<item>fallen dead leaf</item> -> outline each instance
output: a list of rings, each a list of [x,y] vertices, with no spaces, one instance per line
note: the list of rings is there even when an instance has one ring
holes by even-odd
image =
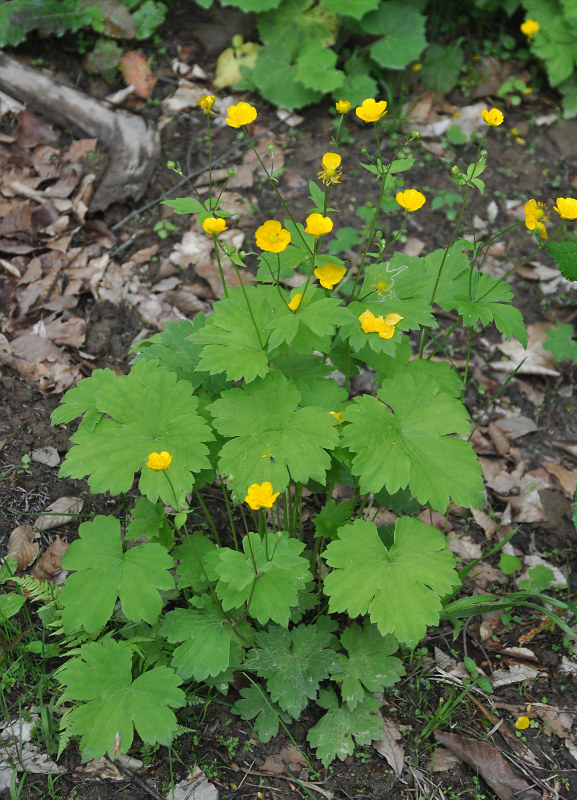
[[[543,463],[544,468],[555,477],[564,493],[573,499],[577,486],[577,470],[569,470],[557,462],[545,460]]]
[[[447,771],[452,769],[462,761],[455,753],[443,747],[438,747],[435,751],[434,756],[431,762],[431,768],[434,773]]]
[[[139,97],[143,99],[148,99],[151,95],[152,91],[158,80],[151,72],[150,65],[152,61],[138,51],[129,51],[124,53],[120,61],[119,68],[127,84],[131,84],[134,88],[134,93]]]
[[[271,772],[275,774],[294,773],[306,779],[308,776],[307,767],[307,763],[299,749],[295,747],[291,742],[282,747],[277,753],[269,754],[262,765],[259,769],[265,772]]]
[[[523,664],[513,664],[508,670],[504,669],[499,669],[493,672],[489,679],[494,689],[503,686],[507,686],[516,683],[520,683],[529,680],[534,680],[547,673],[534,667]]]
[[[51,446],[46,446],[46,447],[33,450],[30,455],[32,460],[33,460],[51,467],[59,466],[60,458],[57,449]]]
[[[532,788],[526,781],[515,774],[498,749],[485,742],[471,739],[466,739],[454,733],[435,731],[435,737],[442,745],[450,750],[471,767],[474,771],[479,773],[500,800],[517,800],[521,797],[525,800],[540,800],[541,794]]]
[[[57,583],[59,575],[62,571],[61,564],[61,560],[69,545],[57,536],[42,554],[31,573],[31,577],[41,581],[49,581]]]
[[[552,706],[536,705],[531,708],[543,722],[553,733],[561,738],[566,738],[570,736],[573,722],[570,714]]]
[[[534,421],[527,417],[522,415],[511,415],[513,416],[501,417],[495,421],[499,428],[510,436],[510,438],[515,439],[536,431],[538,431],[538,427]]]
[[[8,543],[8,547],[6,557],[10,556],[16,559],[17,565],[17,569],[16,574],[21,573],[24,569],[32,564],[36,557],[39,549],[39,545],[35,540],[34,529],[29,525],[25,524],[17,527],[11,532]]]
[[[492,367],[496,370],[510,373],[517,370],[516,374],[548,375],[555,376],[561,375],[555,368],[555,360],[552,352],[543,349],[543,344],[547,339],[547,331],[553,327],[552,323],[544,322],[529,324],[527,328],[529,336],[527,350],[516,340],[508,341],[504,339],[498,346],[499,350],[507,356],[510,360],[493,362]]]
[[[485,535],[488,540],[492,539],[498,527],[496,522],[484,511],[470,507],[471,513],[476,524],[483,529]]]
[[[404,749],[399,743],[403,738],[402,731],[399,725],[390,717],[383,717],[383,738],[373,742],[373,747],[384,757],[396,774],[401,776],[404,764]]]
[[[74,520],[81,511],[83,506],[83,500],[80,498],[69,496],[59,498],[48,506],[43,514],[37,518],[34,528],[38,531],[44,531],[65,525]]]

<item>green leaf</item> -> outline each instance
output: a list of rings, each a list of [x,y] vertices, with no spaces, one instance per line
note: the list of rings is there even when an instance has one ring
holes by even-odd
[[[9,21],[10,27],[26,31],[39,30],[43,36],[62,36],[68,31],[75,32],[86,26],[92,26],[96,30],[102,30],[105,17],[95,1],[91,7],[81,8],[77,0],[28,0],[23,3],[15,3]]]
[[[286,724],[291,721],[291,717],[287,714],[276,704],[266,697],[265,691],[256,685],[240,688],[241,699],[236,701],[231,708],[232,712],[238,714],[246,721],[254,720],[252,724],[258,736],[261,743],[265,744],[278,734],[281,721]]]
[[[483,480],[477,457],[469,443],[450,434],[465,434],[469,432],[468,412],[462,403],[439,389],[439,385],[427,375],[398,373],[392,380],[384,381],[377,398],[366,395],[354,398],[354,402],[343,411],[343,418],[351,423],[343,428],[343,442],[354,455],[352,472],[360,477],[360,492],[377,492],[384,486],[390,494],[408,487],[418,500],[442,512],[447,508],[451,499],[458,505],[482,507],[483,499]]]
[[[557,326],[547,331],[547,340],[543,345],[543,349],[552,351],[556,362],[560,363],[566,360],[577,361],[577,342],[573,337],[575,333],[573,326],[569,324],[558,324]]]
[[[549,590],[555,578],[553,571],[549,568],[543,565],[538,565],[528,571],[529,578],[520,580],[519,583],[519,588],[524,591],[534,594]]]
[[[318,210],[322,212],[324,205],[325,193],[313,180],[309,180],[309,186],[310,198],[313,203]]]
[[[441,532],[417,519],[402,517],[395,522],[394,543],[389,550],[382,542],[373,522],[358,520],[340,529],[339,540],[329,543],[323,556],[333,571],[325,578],[324,591],[330,597],[329,608],[332,613],[347,612],[351,618],[368,613],[382,635],[393,634],[398,640],[413,648],[425,636],[427,625],[437,625],[442,607],[441,598],[460,583],[454,567],[454,559]]]
[[[155,0],[147,0],[143,4],[132,13],[132,18],[135,28],[135,37],[139,40],[143,40],[151,37],[164,21],[168,10],[167,6],[161,2],[155,2]]]
[[[356,497],[346,502],[336,503],[330,497],[321,511],[312,519],[315,526],[315,537],[323,537],[329,539],[333,539],[337,537],[337,531],[343,524],[349,520],[354,510],[356,503]]]
[[[224,611],[241,608],[244,603],[248,603],[247,613],[264,625],[271,620],[287,628],[292,608],[298,606],[298,594],[311,578],[308,560],[300,555],[306,545],[283,532],[266,533],[262,539],[258,533],[250,533],[242,539],[243,553],[226,548],[219,548],[215,554],[214,569],[219,578],[216,588],[217,595],[221,601]]]
[[[79,416],[85,414],[80,426],[89,431],[93,431],[97,423],[102,418],[102,412],[98,409],[97,400],[97,394],[99,390],[108,386],[115,386],[117,377],[111,369],[98,369],[93,371],[90,377],[82,380],[75,386],[67,391],[62,398],[60,405],[51,413],[51,425],[67,423]]]
[[[183,680],[192,677],[199,682],[209,677],[215,677],[227,669],[231,659],[231,650],[233,643],[230,624],[225,615],[212,600],[209,595],[204,595],[196,600],[198,608],[178,609],[166,613],[159,633],[172,643],[183,642],[173,653],[172,664]]]
[[[577,281],[577,242],[565,241],[567,242],[547,242],[546,247],[552,258],[556,261],[560,268],[561,273],[563,277],[570,281]]]
[[[142,620],[152,624],[156,621],[162,609],[162,600],[158,591],[174,588],[174,581],[169,571],[175,564],[162,545],[154,543],[145,543],[123,552],[119,521],[115,517],[97,515],[93,521],[82,523],[79,528],[79,538],[71,544],[62,559],[62,568],[77,571],[68,577],[61,591],[61,601],[64,607],[62,618],[64,630],[69,633],[82,626],[90,633],[96,632],[111,618],[116,600],[120,599],[122,611],[128,619],[136,622]]]
[[[79,657],[70,660],[58,671],[58,679],[66,688],[60,702],[75,702],[70,710],[71,734],[83,736],[80,745],[83,761],[100,758],[107,751],[111,759],[115,757],[116,742],[120,741],[120,752],[127,753],[133,741],[134,728],[145,743],[169,745],[177,729],[177,719],[168,706],[179,707],[185,704],[185,694],[178,687],[181,682],[172,669],[165,666],[157,667],[132,680],[132,652],[127,643],[107,639],[83,645]]]
[[[126,538],[135,539],[145,535],[149,540],[155,539],[160,542],[163,546],[172,546],[173,542],[173,537],[172,532],[164,511],[164,507],[162,503],[158,503],[154,504],[145,498],[138,498],[135,503],[131,513],[133,518],[126,528]]]
[[[336,758],[343,760],[354,753],[355,744],[360,747],[370,745],[372,741],[382,738],[382,723],[377,714],[381,701],[377,698],[368,696],[352,710],[347,704],[340,707],[333,689],[322,690],[317,703],[329,710],[314,727],[310,728],[306,738],[315,749],[317,757],[326,768]]]
[[[364,15],[378,7],[380,0],[323,0],[322,6],[330,9],[340,16],[349,16],[355,19],[361,19]]]
[[[520,559],[516,556],[505,553],[500,553],[499,567],[506,575],[511,576],[516,571],[522,569],[522,563]]]
[[[295,314],[286,306],[281,306],[275,317],[270,323],[271,334],[269,340],[269,347],[273,349],[285,342],[291,343],[299,331],[303,334],[302,327],[306,327],[315,337],[307,337],[307,353],[319,348],[321,338],[334,335],[336,328],[348,323],[357,321],[349,309],[343,306],[340,299],[332,297],[325,297],[323,290],[313,287],[306,292]]]
[[[16,614],[22,607],[25,603],[26,599],[23,595],[12,592],[0,595],[0,624],[4,624],[8,619]]]
[[[174,549],[172,553],[173,557],[179,562],[176,569],[178,577],[178,589],[191,587],[195,594],[199,594],[207,589],[211,582],[216,581],[217,576],[214,572],[212,564],[207,557],[216,550],[216,545],[199,531],[195,531],[191,536],[186,536],[181,544]]]
[[[434,44],[428,46],[425,55],[422,69],[419,73],[419,80],[429,89],[443,95],[447,94],[458,84],[461,70],[464,62],[464,55],[462,47],[457,40],[448,45]],[[465,141],[469,140],[465,134]]]
[[[333,636],[315,625],[299,625],[290,631],[274,626],[265,631],[259,632],[256,637],[256,648],[248,652],[244,665],[245,669],[252,670],[267,681],[267,688],[273,701],[278,703],[282,709],[297,719],[310,700],[315,699],[320,682],[329,676],[336,663],[336,654],[331,647]]]
[[[366,72],[358,71],[346,73],[344,82],[334,94],[335,99],[348,99],[353,106],[360,105],[364,99],[376,96],[379,90],[377,82],[368,74],[368,66]]]
[[[397,640],[391,635],[382,636],[376,627],[365,621],[363,629],[356,622],[347,627],[341,636],[341,643],[348,654],[348,658],[342,657],[332,675],[332,680],[342,683],[341,694],[343,702],[351,709],[362,703],[366,696],[365,688],[370,693],[379,692],[395,683],[406,673],[400,659],[391,655],[398,650]]]
[[[230,6],[234,6],[241,9],[244,13],[253,12],[260,13],[275,9],[281,4],[282,0],[220,0],[220,5],[225,7]]]
[[[542,24],[543,30],[531,41],[531,49],[533,54],[544,63],[550,85],[556,87],[572,75],[575,65],[575,35],[577,31],[577,25],[570,23],[561,13],[547,22],[546,27]],[[540,17],[535,18],[540,21]]]
[[[197,411],[199,400],[192,395],[192,387],[185,381],[177,381],[175,374],[158,366],[157,361],[140,361],[129,374],[106,381],[89,379],[82,381],[82,398],[89,398],[91,406],[108,416],[101,418],[92,432],[82,427],[70,438],[73,444],[59,472],[60,477],[80,478],[87,476],[93,492],[109,491],[114,495],[130,490],[136,471],[142,470],[138,488],[151,502],[162,501],[173,506],[182,504],[185,494],[191,490],[195,479],[192,474],[211,467],[206,444],[214,438],[207,424]],[[146,467],[149,453],[167,451],[172,455],[172,462],[166,471],[156,472]],[[75,394],[75,410],[80,413],[79,396]]]
[[[336,14],[325,6],[313,6],[312,0],[283,0],[279,8],[259,17],[257,23],[261,40],[264,45],[270,45],[272,54],[276,48],[283,52],[283,58],[287,49],[289,61],[293,61],[302,50],[312,45],[316,45],[320,50],[325,47],[330,47],[334,44],[338,27],[338,18]]]
[[[275,287],[247,286],[245,290],[252,313],[248,310],[247,301],[241,287],[234,287],[228,291],[229,296],[214,304],[214,311],[201,329],[194,332],[190,338],[194,344],[203,345],[198,367],[213,374],[225,373],[229,380],[237,381],[243,378],[247,383],[266,375],[268,371],[268,356],[266,350],[266,332],[270,322],[283,304]]]
[[[291,59],[291,49],[286,45],[265,45],[259,49],[255,66],[251,72],[250,76],[262,97],[272,103],[292,110],[317,102],[322,98],[322,91],[315,90],[305,87],[296,77],[294,65]]]
[[[190,197],[186,197],[182,198],[176,198],[160,201],[165,205],[173,209],[176,214],[189,214],[206,212],[207,210],[203,204],[197,199]]]
[[[419,13],[413,6],[394,1],[381,3],[378,9],[365,16],[361,22],[361,28],[372,36],[385,34],[370,46],[370,55],[381,67],[389,69],[403,69],[412,61],[416,61],[427,45],[425,34],[426,17]]]
[[[339,385],[336,379],[329,377],[334,371],[334,366],[326,364],[320,356],[312,354],[300,354],[295,358],[290,350],[283,349],[275,361],[275,366],[301,395],[301,406],[319,406],[329,411],[340,411],[348,396],[347,391]]]
[[[296,77],[306,88],[326,92],[334,91],[344,83],[344,73],[340,70],[335,68],[337,61],[337,55],[331,48],[321,49],[317,45],[313,44],[300,51],[296,64]]]
[[[333,424],[335,420],[326,409],[314,407],[299,408],[300,395],[281,373],[276,372],[243,388],[228,389],[208,409],[214,418],[214,428],[224,436],[232,437],[221,450],[219,468],[226,476],[238,498],[243,499],[250,484],[271,481],[274,491],[283,491],[291,480],[305,484],[311,479],[323,482],[330,463],[329,451],[338,444],[339,434]]]

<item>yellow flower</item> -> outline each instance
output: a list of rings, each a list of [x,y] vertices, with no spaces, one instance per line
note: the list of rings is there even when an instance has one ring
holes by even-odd
[[[523,730],[527,729],[530,725],[530,721],[529,717],[525,716],[520,716],[516,721],[514,725],[517,730]]]
[[[333,227],[333,223],[331,219],[322,215],[319,213],[311,213],[306,219],[306,223],[305,232],[313,235],[314,236],[322,236],[330,233]]]
[[[415,72],[419,72],[423,67],[423,64],[418,62],[416,63],[415,63],[411,66],[411,70]]]
[[[557,204],[553,209],[560,215],[562,219],[568,219],[572,220],[577,219],[577,200],[573,198],[562,198],[560,197],[556,200]]]
[[[276,220],[268,220],[256,230],[255,235],[257,245],[261,250],[279,253],[285,250],[291,240],[291,235],[289,231],[283,228],[280,222]]]
[[[340,182],[340,178],[342,171],[340,168],[341,161],[341,157],[338,153],[328,152],[323,155],[321,163],[323,168],[318,174],[318,177],[322,180],[325,185],[335,184]]]
[[[288,308],[292,310],[292,311],[296,311],[298,308],[301,302],[303,297],[302,293],[296,293],[289,303],[288,304]]]
[[[377,101],[374,99],[365,99],[360,106],[355,109],[356,115],[363,121],[368,123],[375,122],[382,118],[387,112],[387,101]]]
[[[412,189],[407,189],[406,191],[396,193],[396,200],[398,204],[408,212],[414,212],[423,206],[426,200],[425,196],[420,191]]]
[[[161,453],[153,452],[149,454],[146,466],[153,471],[164,471],[170,466],[172,459],[170,453],[166,451],[159,452]]]
[[[227,228],[226,224],[224,219],[211,217],[207,217],[202,223],[202,227],[207,235],[217,235]]]
[[[336,419],[339,424],[343,424],[344,421],[342,417],[342,412],[331,411],[330,414]]]
[[[338,113],[342,114],[346,114],[351,108],[351,103],[346,100],[340,100],[336,102],[335,107]]]
[[[541,239],[547,239],[548,235],[544,223],[548,219],[548,215],[546,211],[546,207],[544,203],[538,202],[534,199],[530,199],[524,206],[524,212],[526,216],[525,223],[527,228],[532,231],[536,229],[538,232]]]
[[[482,117],[485,122],[488,126],[494,127],[498,126],[502,124],[504,120],[504,115],[498,108],[493,108],[488,111],[484,109],[482,111]]]
[[[359,318],[363,332],[368,333],[378,332],[380,338],[389,339],[393,337],[395,330],[395,326],[404,318],[400,315],[395,313],[388,313],[384,319],[380,314],[377,318],[368,308]]]
[[[261,484],[255,483],[248,487],[247,494],[244,501],[254,510],[258,510],[261,508],[271,508],[277,497],[279,496],[280,492],[273,493],[273,488],[270,482],[266,481]]]
[[[211,111],[216,99],[215,95],[207,94],[201,94],[201,100],[197,101],[197,105],[201,108],[204,113],[208,115]]]
[[[314,270],[314,275],[325,289],[332,290],[337,283],[344,277],[346,270],[344,267],[335,265],[328,262],[324,267],[316,267]]]
[[[536,20],[528,19],[521,24],[520,29],[522,33],[530,39],[534,37],[538,32],[540,28],[539,24]]]
[[[226,124],[234,128],[239,128],[253,122],[257,116],[257,112],[255,108],[246,102],[239,102],[238,104],[231,106],[227,109],[227,113]]]

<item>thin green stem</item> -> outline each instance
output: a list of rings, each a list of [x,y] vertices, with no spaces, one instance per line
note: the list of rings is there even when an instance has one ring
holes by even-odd
[[[227,512],[229,523],[235,546],[235,550],[239,550],[236,531],[230,501],[223,477],[220,475],[220,483]]]
[[[216,258],[223,290],[224,297],[228,299],[228,293],[226,283],[219,250],[219,246],[222,247],[222,244],[220,243],[216,234],[212,235]]]
[[[194,493],[202,509],[206,519],[214,536],[219,547],[221,546],[220,538],[212,517],[198,490],[194,488]]]

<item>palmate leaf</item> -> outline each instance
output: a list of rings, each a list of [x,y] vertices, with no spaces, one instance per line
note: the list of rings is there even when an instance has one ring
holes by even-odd
[[[451,499],[459,505],[481,507],[483,500],[483,483],[480,466],[470,443],[449,434],[465,434],[469,431],[468,413],[463,404],[450,395],[441,391],[436,381],[425,374],[409,374],[399,371],[394,378],[383,382],[377,398],[366,395],[356,398],[343,412],[343,416],[350,424],[343,428],[343,442],[354,455],[352,472],[359,476],[361,492],[377,492],[384,486],[391,495],[400,489],[409,488],[418,501],[442,512],[446,509]]]
[[[577,281],[577,242],[568,241],[564,242],[549,242],[546,246],[548,251],[552,258],[556,261],[560,268],[561,274],[568,280],[573,281]]]
[[[333,378],[329,377],[334,371],[334,365],[326,364],[320,356],[313,354],[300,354],[294,359],[291,350],[283,350],[273,361],[275,368],[284,374],[287,379],[297,389],[301,396],[301,405],[306,407],[312,405],[323,407],[329,411],[342,409],[342,405],[348,397],[347,391]]]
[[[111,759],[115,757],[115,743],[120,739],[120,752],[127,753],[132,743],[135,729],[145,743],[169,745],[177,728],[177,720],[170,708],[184,706],[185,694],[178,687],[181,681],[171,668],[165,666],[157,667],[132,680],[132,651],[127,643],[105,639],[82,646],[79,657],[70,660],[58,671],[58,679],[66,688],[60,701],[76,703],[69,711],[71,722],[71,734],[82,736],[80,747],[83,761],[100,758],[107,751]]]
[[[397,640],[413,647],[424,637],[427,626],[438,624],[442,607],[440,598],[452,590],[460,582],[454,567],[454,559],[441,532],[415,518],[401,517],[395,522],[394,543],[390,549],[384,545],[374,524],[368,521],[358,520],[339,529],[339,540],[329,543],[323,555],[333,571],[325,578],[324,591],[330,597],[329,610],[335,613],[347,612],[351,618],[368,613],[382,635],[393,634]]]
[[[392,635],[381,635],[375,625],[365,622],[363,629],[356,622],[346,628],[341,637],[341,643],[348,653],[348,658],[342,656],[337,667],[332,674],[332,679],[341,683],[341,695],[344,703],[351,709],[362,703],[366,696],[365,687],[368,692],[379,692],[397,682],[405,672],[402,661],[392,655],[398,648],[398,643]]]
[[[269,630],[258,633],[256,637],[256,647],[249,652],[244,663],[245,669],[253,671],[267,681],[267,688],[273,701],[278,703],[282,709],[296,719],[311,699],[315,699],[321,681],[327,679],[336,663],[337,655],[332,647],[333,635],[316,625],[299,625],[290,631],[277,626],[269,626]]]
[[[98,409],[97,394],[101,388],[116,385],[116,375],[111,369],[98,369],[93,371],[89,379],[82,380],[75,386],[67,391],[63,396],[60,405],[51,413],[51,421],[52,425],[67,423],[79,416],[83,415],[80,426],[92,432],[102,416],[102,411]]]
[[[299,108],[319,101],[322,97],[322,91],[315,90],[307,87],[297,80],[293,63],[291,59],[292,52],[289,46],[282,44],[278,45],[265,45],[259,49],[255,65],[249,75],[262,97],[272,103],[291,109]]]
[[[511,288],[506,282],[498,280],[487,274],[474,270],[473,275],[473,288],[474,296],[481,299],[470,300],[468,281],[468,277],[462,276],[453,290],[453,300],[445,299],[444,307],[448,310],[455,308],[463,318],[463,324],[467,326],[472,325],[479,321],[485,326],[493,321],[500,332],[504,334],[508,340],[514,337],[526,348],[528,336],[521,312],[509,302],[513,299],[513,292]]]
[[[234,492],[242,501],[250,484],[271,481],[275,492],[284,490],[291,479],[305,484],[311,479],[322,482],[330,465],[329,452],[338,444],[339,434],[334,425],[335,420],[326,409],[313,407],[299,408],[300,395],[281,373],[274,373],[245,387],[225,391],[208,409],[214,418],[214,427],[222,436],[234,437],[225,443],[220,453],[219,470],[226,475]]]
[[[569,324],[560,324],[547,331],[547,339],[542,348],[552,352],[557,363],[567,360],[577,361],[577,342],[573,337],[575,332],[573,326]]]
[[[353,709],[344,704],[340,708],[334,691],[331,689],[321,690],[317,703],[328,711],[315,726],[309,729],[307,736],[309,743],[316,748],[316,755],[326,768],[336,758],[343,760],[354,752],[355,746],[368,746],[374,740],[382,738],[382,723],[377,714],[381,701],[375,697],[367,696]]]
[[[291,721],[291,717],[266,696],[266,692],[258,686],[253,685],[240,689],[241,698],[232,706],[231,711],[240,715],[242,719],[248,721],[253,720],[252,724],[258,736],[261,743],[265,744],[278,734],[281,721],[286,724]]]
[[[199,682],[218,675],[226,670],[230,664],[233,645],[232,627],[225,615],[212,600],[209,595],[204,595],[196,600],[197,608],[176,609],[167,613],[159,632],[171,643],[182,642],[173,652],[172,665],[183,679],[193,678]]]
[[[295,314],[285,306],[279,308],[278,312],[270,324],[271,333],[269,339],[269,348],[275,348],[284,342],[291,343],[299,330],[306,328],[309,335],[307,340],[309,344],[307,352],[311,352],[318,348],[318,342],[320,338],[333,335],[337,327],[349,322],[355,323],[356,319],[348,308],[343,307],[339,299],[325,297],[322,290],[314,288],[307,291]]]
[[[364,15],[378,7],[380,0],[323,0],[323,6],[332,10],[341,16],[349,16],[360,20]]]
[[[64,630],[69,633],[82,626],[90,633],[99,630],[111,618],[117,598],[127,619],[137,622],[143,620],[151,624],[156,621],[162,609],[162,602],[159,591],[174,588],[174,581],[169,571],[174,565],[173,559],[159,543],[144,543],[123,553],[119,520],[114,517],[97,515],[93,521],[82,523],[79,528],[79,538],[70,545],[62,560],[62,566],[68,570],[77,570],[66,581],[61,592],[61,601],[64,607],[62,618]]]
[[[275,534],[267,532],[262,539],[258,533],[250,533],[244,537],[242,543],[244,554],[227,548],[219,548],[214,555],[214,571],[220,577],[215,589],[225,611],[241,608],[244,603],[248,603],[248,614],[263,625],[271,620],[287,628],[292,608],[298,606],[298,593],[303,590],[311,577],[308,559],[300,556],[306,544],[288,536],[285,532]]]
[[[329,48],[321,48],[314,44],[305,48],[299,53],[296,64],[296,77],[306,88],[326,92],[334,91],[342,85],[345,77],[344,72],[335,68],[337,61],[337,55],[335,51]]]
[[[194,332],[190,338],[194,344],[203,346],[198,368],[213,374],[225,373],[229,380],[237,381],[243,378],[248,383],[268,373],[268,356],[266,350],[268,324],[283,304],[275,288],[262,286],[247,286],[245,289],[252,315],[249,311],[245,297],[241,287],[234,287],[228,290],[228,298],[221,299],[214,307],[214,313],[207,319],[203,328]]]
[[[412,61],[416,61],[427,45],[425,34],[426,17],[415,8],[397,0],[381,4],[377,9],[364,16],[360,24],[364,31],[372,36],[383,34],[385,35],[372,44],[369,51],[372,58],[382,67],[389,69],[402,69]]]
[[[82,394],[73,396],[75,412],[81,414],[80,400],[87,396],[91,404],[89,408],[107,415],[98,421],[93,431],[81,427],[70,439],[74,446],[68,452],[59,473],[60,477],[87,478],[93,492],[109,491],[114,495],[130,490],[136,471],[141,470],[139,489],[152,503],[160,499],[167,504],[178,506],[194,484],[193,473],[210,468],[206,443],[214,439],[211,429],[197,411],[199,400],[192,395],[192,387],[186,382],[177,380],[175,374],[158,366],[157,361],[141,361],[127,375],[104,380],[88,378],[81,382]],[[155,472],[145,467],[150,452],[168,451],[172,456],[172,461],[167,471]]]
[[[207,556],[216,550],[216,545],[199,531],[195,531],[191,536],[185,536],[181,544],[172,551],[173,557],[179,562],[176,569],[179,589],[190,587],[197,594],[207,589],[211,582],[216,581],[217,577]]]

